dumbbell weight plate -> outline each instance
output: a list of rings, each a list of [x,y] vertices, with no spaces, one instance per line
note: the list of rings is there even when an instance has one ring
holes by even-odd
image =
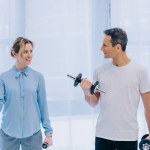
[[[139,144],[139,146],[140,150],[150,150],[150,140],[149,139],[145,139],[150,135],[148,134],[146,134],[142,136],[141,141]]]
[[[94,95],[95,89],[99,83],[97,80],[91,87],[90,92],[93,96],[93,93]]]
[[[140,150],[150,150],[150,140],[147,139],[143,139],[139,144],[139,146]]]
[[[74,82],[74,85],[75,87],[81,82],[82,78],[81,80],[82,76],[82,75],[83,74],[79,73],[76,78]]]
[[[141,140],[146,139],[149,135],[150,134],[146,134],[142,136]]]
[[[42,148],[46,149],[47,147],[48,149],[48,144],[47,143],[43,143],[42,146]]]

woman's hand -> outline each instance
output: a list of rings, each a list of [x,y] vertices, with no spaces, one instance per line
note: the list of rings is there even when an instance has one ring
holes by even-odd
[[[47,146],[52,146],[53,142],[52,140],[52,136],[45,136],[44,143],[47,143],[49,145]]]

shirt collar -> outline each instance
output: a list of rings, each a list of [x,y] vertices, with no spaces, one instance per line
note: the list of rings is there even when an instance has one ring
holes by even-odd
[[[23,70],[19,70],[14,66],[13,65],[13,70],[15,70],[16,74],[16,79],[17,77],[18,79],[21,74],[27,77],[28,75],[28,67],[24,68]]]

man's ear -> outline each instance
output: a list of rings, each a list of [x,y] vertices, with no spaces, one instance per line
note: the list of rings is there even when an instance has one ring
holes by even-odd
[[[119,49],[119,52],[122,48],[120,44],[117,44],[116,46],[118,51]]]

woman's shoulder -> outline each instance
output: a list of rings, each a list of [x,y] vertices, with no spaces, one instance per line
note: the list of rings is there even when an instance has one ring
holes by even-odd
[[[35,69],[28,67],[28,68],[27,72],[35,75],[39,77],[43,77],[43,74],[39,71],[38,71]]]
[[[11,67],[11,69],[4,71],[0,73],[0,77],[6,77],[12,74],[13,74],[13,69]]]

